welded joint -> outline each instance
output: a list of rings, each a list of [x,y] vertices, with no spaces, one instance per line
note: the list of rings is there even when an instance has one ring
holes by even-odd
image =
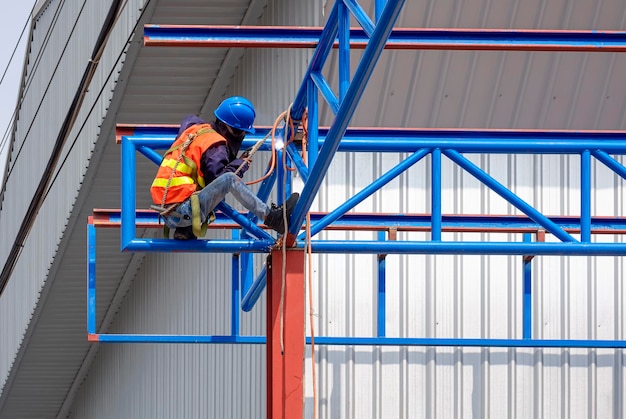
[[[536,242],[545,242],[546,230],[544,229],[538,229],[535,233],[536,238]],[[524,262],[530,262],[536,256],[534,255],[525,255],[524,258]]]
[[[398,231],[397,227],[394,226],[387,229],[388,239],[388,240],[392,241],[396,241],[397,239],[397,235]],[[378,260],[383,260],[386,258],[387,254],[379,254],[378,256]]]

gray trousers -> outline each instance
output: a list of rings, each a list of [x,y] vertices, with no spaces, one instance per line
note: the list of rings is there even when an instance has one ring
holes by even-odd
[[[233,173],[224,173],[200,191],[198,195],[201,212],[201,219],[205,220],[213,209],[230,193],[247,209],[257,216],[260,220],[264,220],[265,216],[269,213],[269,207],[253,193],[238,176]],[[191,226],[192,222],[192,212],[190,199],[185,199],[176,209],[174,213],[164,217],[164,221],[167,226],[171,228]]]

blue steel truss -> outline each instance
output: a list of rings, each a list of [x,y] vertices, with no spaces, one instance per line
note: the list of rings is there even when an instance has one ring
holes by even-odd
[[[347,128],[383,49],[440,49],[626,52],[626,32],[568,31],[515,31],[392,29],[405,0],[376,1],[375,24],[355,0],[337,0],[324,28],[230,27],[148,25],[144,29],[144,45],[230,47],[315,47],[315,52],[291,108],[291,118],[297,125],[307,110],[308,114],[308,166],[303,160],[294,142],[286,148],[287,159],[305,182],[290,222],[290,230],[285,240],[290,247],[302,248],[304,236],[301,227],[336,151],[408,153],[407,158],[330,213],[313,215],[311,250],[318,253],[365,253],[379,256],[378,336],[361,338],[315,337],[317,344],[489,346],[599,347],[626,347],[626,341],[533,340],[531,331],[530,264],[534,255],[626,255],[626,243],[596,243],[592,239],[593,234],[624,234],[625,226],[621,218],[591,217],[591,160],[595,159],[626,180],[626,167],[614,157],[626,154],[626,131],[543,131]],[[522,255],[524,262],[524,305],[522,339],[385,338],[385,271],[384,258],[386,254],[494,254]],[[239,306],[247,312],[253,307],[265,285],[265,270],[253,281],[249,270],[251,253],[268,253],[276,244],[276,239],[258,226],[253,217],[239,213],[224,203],[219,206],[221,221],[236,229],[231,240],[202,240],[185,242],[135,237],[135,227],[141,224],[156,225],[156,214],[137,211],[135,199],[135,160],[137,151],[158,165],[162,157],[156,150],[168,149],[178,128],[153,126],[121,129],[122,159],[122,205],[120,214],[108,214],[108,222],[121,226],[121,251],[163,252],[177,251],[234,253],[238,259],[233,269],[233,327],[231,336],[187,336],[95,335],[95,250],[90,259],[88,327],[90,335],[102,341],[147,341],[230,343],[264,343],[264,337],[243,337],[238,334]],[[581,171],[580,217],[551,217],[540,212],[465,157],[468,153],[489,153],[567,154],[579,156]],[[389,214],[352,214],[347,212],[428,155],[431,162],[431,213],[419,215]],[[441,165],[444,157],[461,167],[520,211],[524,216],[457,216],[442,214]],[[518,241],[504,242],[443,241],[443,231],[517,232]],[[320,240],[315,237],[321,230],[334,228],[379,230],[378,239],[369,241]],[[334,92],[321,72],[332,47],[339,49],[338,92]],[[260,187],[259,196],[266,201],[274,185],[290,191],[290,176],[279,167]],[[335,114],[335,120],[326,130],[318,127],[318,94],[323,97]],[[400,241],[386,237],[385,232],[402,231],[430,231],[430,239],[422,241]],[[350,48],[363,48],[363,55],[354,73],[350,74]],[[267,134],[267,129],[258,129],[256,134],[245,139],[244,148],[252,145]],[[547,232],[560,241],[548,242],[538,239]],[[351,15],[362,27],[349,28]]]

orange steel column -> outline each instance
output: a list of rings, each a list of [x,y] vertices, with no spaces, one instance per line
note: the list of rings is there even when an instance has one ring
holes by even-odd
[[[273,250],[268,258],[267,269],[267,343],[266,351],[267,361],[267,419],[299,419],[303,417],[304,407],[303,379],[305,340],[305,311],[304,250],[287,250],[285,260],[285,274],[283,282],[283,255],[281,250]]]

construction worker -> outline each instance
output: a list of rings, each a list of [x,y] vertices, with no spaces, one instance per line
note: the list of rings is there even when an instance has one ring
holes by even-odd
[[[263,221],[265,225],[281,234],[285,233],[283,205],[269,207],[252,192],[241,179],[249,164],[242,157],[236,158],[246,133],[255,133],[253,125],[256,114],[253,104],[245,97],[233,96],[224,100],[214,111],[215,120],[211,125],[195,115],[189,115],[183,119],[176,139],[172,146],[165,154],[151,187],[151,193],[155,207],[163,217],[166,227],[175,229],[174,239],[184,240],[195,239],[200,235],[199,225],[208,223],[213,210],[230,192],[247,209]],[[285,202],[287,221],[300,195],[294,193]]]

